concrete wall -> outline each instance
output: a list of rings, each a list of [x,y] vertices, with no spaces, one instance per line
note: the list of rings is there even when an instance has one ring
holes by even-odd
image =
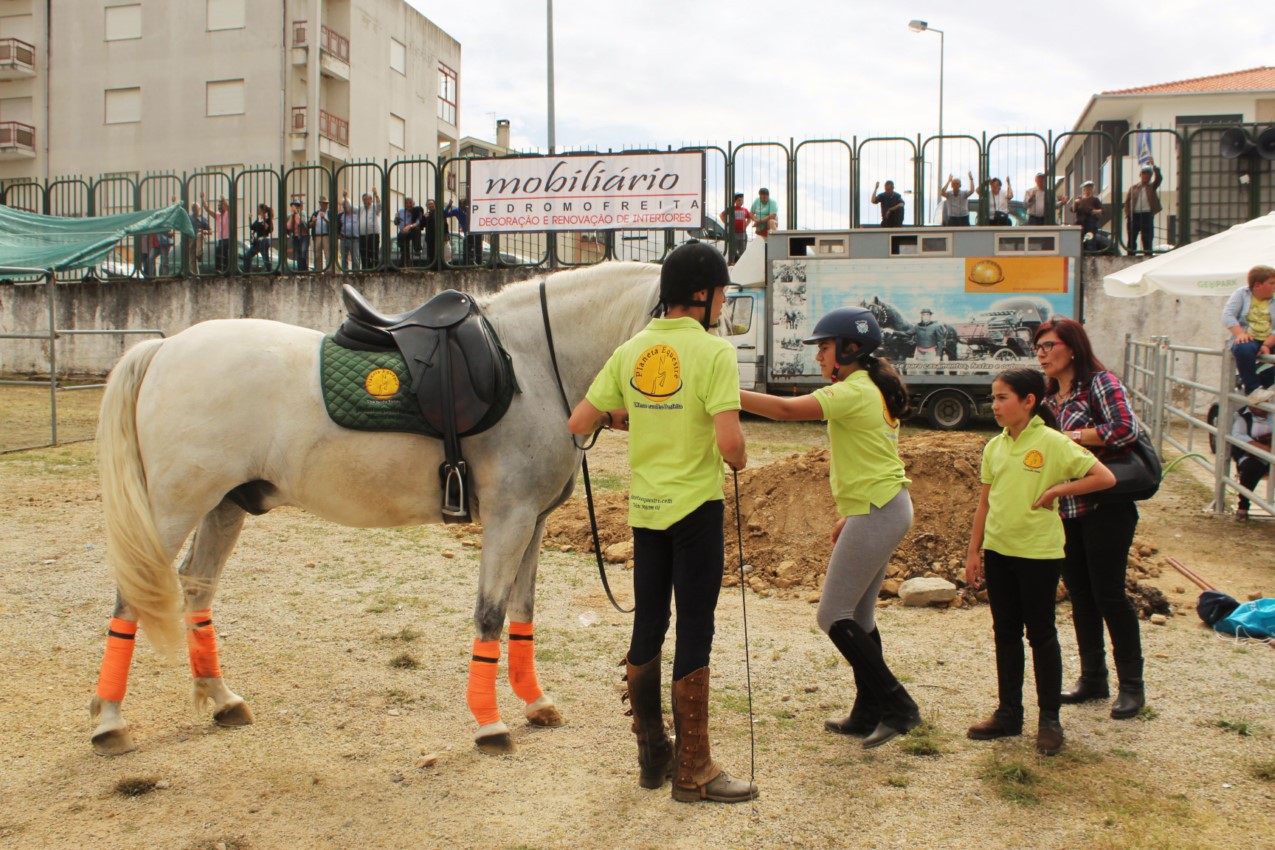
[[[59,285],[56,289],[57,324],[61,330],[117,329],[158,329],[171,336],[196,323],[212,319],[249,317],[271,319],[324,331],[334,330],[345,314],[340,295],[341,284],[352,283],[375,306],[385,312],[402,312],[421,304],[440,291],[451,287],[480,296],[494,293],[507,283],[536,276],[534,268],[488,271],[460,271],[396,274],[249,277]],[[64,335],[57,342],[58,373],[65,377],[95,377],[104,375],[131,344],[148,337],[129,335]],[[0,286],[0,333],[46,333],[49,326],[48,286],[2,282]],[[0,339],[0,375],[47,376],[49,369],[48,340]]]
[[[493,293],[505,284],[537,275],[531,268],[493,271],[460,271],[400,274],[230,278],[61,285],[56,288],[60,329],[157,328],[169,335],[207,319],[248,317],[269,318],[321,330],[334,329],[345,313],[340,301],[340,284],[352,281],[372,303],[387,312],[409,310],[445,288],[455,288],[479,295]],[[1137,299],[1112,298],[1103,293],[1102,277],[1133,263],[1134,257],[1090,257],[1082,260],[1083,318],[1098,356],[1110,369],[1122,370],[1124,337],[1129,332],[1139,339],[1164,334],[1174,343],[1220,349],[1227,336],[1219,320],[1227,295],[1182,298],[1159,292]],[[60,374],[103,375],[135,338],[111,336],[73,336],[60,339],[57,352]],[[0,333],[41,332],[48,328],[48,299],[46,286],[0,283]],[[48,342],[0,339],[0,372],[19,375],[48,374]]]

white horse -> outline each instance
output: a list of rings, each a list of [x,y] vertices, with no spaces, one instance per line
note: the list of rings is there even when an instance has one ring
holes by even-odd
[[[330,421],[320,389],[320,332],[264,320],[242,319],[203,322],[165,340],[146,341],[131,348],[113,370],[103,399],[98,442],[108,561],[118,592],[101,675],[91,707],[94,749],[105,756],[127,752],[134,746],[121,710],[138,623],[160,651],[175,652],[186,632],[197,706],[210,706],[216,723],[232,726],[252,723],[251,711],[221,678],[210,610],[218,581],[248,513],[259,514],[281,505],[293,505],[332,521],[354,527],[387,527],[441,522],[440,441],[416,435],[348,430]],[[470,472],[471,505],[484,530],[474,621],[476,632],[467,701],[479,725],[475,742],[485,752],[509,752],[513,743],[496,707],[495,683],[503,623],[510,620],[509,679],[531,724],[557,727],[564,720],[539,686],[534,665],[533,610],[538,557],[547,514],[570,495],[582,455],[569,435],[542,319],[538,279],[508,286],[482,305],[512,360],[521,391],[497,426],[462,441]],[[579,400],[614,348],[644,327],[658,296],[659,266],[619,263],[552,274],[545,279],[548,310],[563,388],[571,404]],[[173,569],[175,559],[193,530],[194,537],[180,570]]]

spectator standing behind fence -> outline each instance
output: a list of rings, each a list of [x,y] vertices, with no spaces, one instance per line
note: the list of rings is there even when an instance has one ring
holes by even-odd
[[[435,201],[431,198],[427,200],[422,223],[422,228],[424,235],[424,248],[423,255],[426,265],[432,265],[436,250],[438,227],[440,220],[443,226],[444,240],[448,237],[445,217],[441,217],[437,214]]]
[[[398,210],[392,222],[398,227],[397,238],[399,254],[399,268],[408,268],[413,265],[413,255],[419,255],[421,250],[421,236],[423,225],[424,213],[421,207],[415,204],[411,197],[405,197],[404,206]]]
[[[347,272],[355,270],[361,267],[359,225],[358,215],[348,197],[348,193],[343,193],[342,200],[342,210],[338,216],[339,248],[339,259],[341,267]]]
[[[1011,220],[1009,214],[1009,203],[1013,198],[1012,185],[1007,177],[1005,183],[1005,191],[1002,193],[1002,184],[999,178],[993,177],[987,184],[989,188],[988,201],[988,217],[987,225],[992,226],[1011,226]]]
[[[213,211],[208,205],[205,195],[201,193],[200,200],[206,213],[215,225],[216,232],[215,262],[217,273],[222,274],[229,274],[231,270],[230,233],[230,219],[228,206],[224,196],[218,199],[217,211]]]
[[[724,224],[732,225],[728,259],[730,264],[734,264],[746,249],[748,224],[752,219],[751,211],[743,205],[745,197],[743,193],[735,193],[732,208],[722,212],[720,217]]]
[[[764,187],[758,190],[758,197],[751,205],[750,210],[756,234],[761,238],[766,238],[770,232],[776,228],[778,223],[777,218],[778,207],[776,202],[770,198],[769,190]]]
[[[207,234],[211,232],[207,217],[201,214],[201,208],[199,204],[190,204],[190,216],[195,235],[187,243],[187,251],[185,257],[187,273],[193,275],[197,275],[202,265]]]
[[[1028,225],[1045,225],[1047,221],[1047,212],[1050,204],[1051,193],[1046,184],[1046,175],[1043,171],[1035,174],[1034,185],[1025,192],[1024,203],[1026,209]],[[1061,200],[1054,202],[1055,207],[1065,205],[1069,199],[1065,195]]]
[[[1086,180],[1082,185],[1082,196],[1072,201],[1072,210],[1075,216],[1076,222],[1082,229],[1082,242],[1089,236],[1097,236],[1100,218],[1104,208],[1100,198],[1094,194],[1094,183]]]
[[[962,189],[962,181],[950,174],[940,191],[941,196],[946,200],[944,225],[949,226],[968,226],[969,200],[974,182],[972,172],[967,172],[971,189]]]
[[[362,269],[375,269],[380,261],[380,200],[377,192],[374,188],[371,194],[363,193],[361,207],[357,210],[358,220],[359,248],[362,260]]]
[[[290,213],[286,223],[286,229],[290,237],[293,259],[297,271],[305,273],[309,269],[308,260],[310,237],[309,227],[306,219],[302,212],[302,203],[300,199],[294,198],[290,203]]]
[[[1163,180],[1161,171],[1154,163],[1154,159],[1148,158],[1148,162],[1140,168],[1139,181],[1131,186],[1126,195],[1126,205],[1128,229],[1128,256],[1136,255],[1140,235],[1145,255],[1151,255],[1153,250],[1154,217],[1162,208],[1157,191]]]
[[[1231,431],[1233,437],[1245,445],[1271,452],[1272,428],[1269,414],[1262,409],[1248,406],[1235,413]],[[1239,446],[1231,446],[1231,457],[1236,466],[1238,480],[1241,486],[1256,493],[1256,487],[1269,472],[1269,463]],[[1235,517],[1237,522],[1245,522],[1249,519],[1250,498],[1239,492]]]
[[[314,270],[322,272],[326,265],[328,244],[330,239],[330,226],[327,197],[321,197],[319,201],[319,208],[310,215],[308,223],[313,242]]]
[[[445,207],[444,213],[445,217],[453,217],[457,219],[460,231],[464,234],[462,264],[467,265],[477,265],[481,263],[482,259],[483,238],[481,234],[471,234],[469,228],[469,198],[462,198],[460,205],[455,206],[450,203]]]
[[[272,208],[263,203],[257,206],[257,217],[250,226],[252,237],[252,243],[250,248],[243,258],[243,272],[247,273],[251,270],[253,258],[258,255],[262,256],[264,263],[264,271],[271,271],[271,238],[274,228]]]
[[[871,202],[879,206],[880,210],[882,227],[903,227],[904,213],[904,200],[901,194],[895,192],[893,180],[886,180],[884,185],[885,191],[881,192],[876,191],[882,186],[878,181],[874,186]]]
[[[1275,301],[1271,300],[1275,292],[1275,267],[1259,265],[1249,269],[1246,287],[1241,287],[1232,293],[1223,310],[1222,324],[1232,336],[1231,345],[1236,367],[1251,405],[1263,404],[1275,396],[1275,392],[1271,388],[1275,381],[1275,367],[1258,373],[1258,355],[1270,355],[1275,348]]]

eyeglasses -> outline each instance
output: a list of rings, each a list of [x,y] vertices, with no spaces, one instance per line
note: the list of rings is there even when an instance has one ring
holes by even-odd
[[[1042,352],[1048,354],[1061,342],[1055,341],[1048,341],[1031,346],[1033,353],[1038,355]]]

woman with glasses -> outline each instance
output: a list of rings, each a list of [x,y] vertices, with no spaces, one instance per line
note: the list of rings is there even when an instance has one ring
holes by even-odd
[[[1114,720],[1136,717],[1145,704],[1139,619],[1125,592],[1126,563],[1138,521],[1136,503],[1130,501],[1102,501],[1080,496],[1059,499],[1065,535],[1065,554],[1062,576],[1072,602],[1073,619],[1081,665],[1080,680],[1060,697],[1068,705],[1110,697],[1103,627],[1109,634],[1120,689],[1110,711]],[[1056,318],[1041,324],[1034,333],[1033,349],[1047,380],[1046,406],[1055,416],[1060,430],[1077,443],[1092,450],[1102,462],[1118,458],[1130,451],[1137,439],[1139,428],[1120,380],[1097,359],[1083,326],[1071,318]]]

